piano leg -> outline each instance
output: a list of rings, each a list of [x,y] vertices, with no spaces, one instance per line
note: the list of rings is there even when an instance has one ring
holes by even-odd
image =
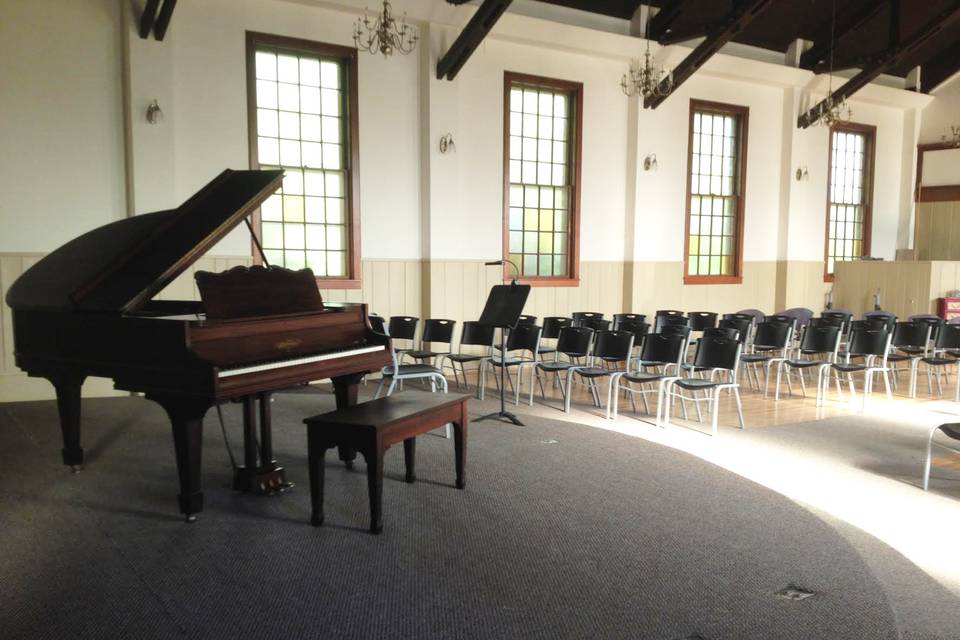
[[[212,403],[206,398],[189,398],[151,395],[146,396],[161,405],[167,413],[171,421],[180,487],[179,502],[180,510],[184,515],[187,522],[195,522],[197,513],[203,511],[203,499],[201,475],[201,462],[203,418]]]
[[[84,453],[80,443],[81,405],[81,389],[85,376],[74,373],[63,373],[49,378],[56,390],[59,415],[63,441],[62,458],[64,464],[70,466],[74,472],[79,471],[83,464]]]
[[[235,469],[233,486],[235,490],[261,494],[271,494],[292,487],[291,483],[286,482],[284,469],[276,464],[272,452],[272,437],[270,403],[270,393],[264,392],[254,396],[243,397],[244,443],[244,466]],[[257,424],[257,414],[256,407],[259,400],[259,427],[260,435],[259,446],[256,438]]]
[[[332,378],[334,392],[337,408],[340,409],[358,404],[357,403],[359,383],[363,378],[365,374],[361,373],[356,373]],[[339,457],[348,469],[352,469],[357,453],[353,448],[345,446],[339,446],[338,451]]]

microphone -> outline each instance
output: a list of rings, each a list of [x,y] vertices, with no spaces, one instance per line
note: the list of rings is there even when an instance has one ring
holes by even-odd
[[[516,264],[512,261],[507,259],[502,259],[500,260],[490,261],[483,263],[487,266],[494,266],[506,264],[510,264],[513,268],[516,274],[511,281],[511,288],[516,289],[518,285],[517,277],[520,275],[520,271]]]

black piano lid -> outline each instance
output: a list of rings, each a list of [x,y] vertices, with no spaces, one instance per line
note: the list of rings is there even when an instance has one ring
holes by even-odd
[[[87,310],[122,312],[136,311],[204,254],[281,186],[283,170],[264,171],[227,169],[176,209],[135,216],[110,223],[76,238],[44,257],[14,282],[6,296],[6,302],[12,309]]]

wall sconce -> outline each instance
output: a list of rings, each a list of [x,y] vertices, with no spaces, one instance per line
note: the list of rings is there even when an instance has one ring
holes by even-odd
[[[146,119],[149,124],[156,125],[163,115],[162,109],[155,98],[146,110]]]
[[[643,167],[644,171],[658,171],[658,163],[657,159],[656,154],[649,154],[644,158],[643,163]]]
[[[807,166],[803,166],[796,169],[795,176],[797,181],[804,181],[809,179],[809,174]]]
[[[440,138],[439,145],[439,150],[441,154],[445,154],[449,151],[455,151],[455,145],[453,137],[451,133],[447,133]]]

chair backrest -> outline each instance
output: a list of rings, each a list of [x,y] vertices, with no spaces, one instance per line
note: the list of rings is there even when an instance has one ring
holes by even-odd
[[[750,331],[753,325],[752,318],[725,318],[718,323],[718,327],[722,329],[735,329],[738,333],[738,339],[741,344],[745,344],[750,334]]]
[[[650,362],[681,363],[686,351],[686,337],[680,333],[669,334],[659,333],[645,335],[640,357],[641,361]]]
[[[654,332],[659,333],[665,327],[669,325],[680,325],[689,327],[689,318],[682,315],[676,315],[672,314],[659,315],[655,316],[654,327]]]
[[[735,338],[709,335],[705,334],[698,343],[694,363],[694,367],[708,369],[723,369],[735,372],[738,366],[741,349],[741,343]]]
[[[921,349],[925,349],[928,344],[932,327],[929,323],[912,321],[910,322],[897,322],[893,333],[892,344],[895,347],[911,347]]]
[[[477,321],[467,321],[463,323],[460,341],[461,345],[492,347],[495,335],[495,328],[491,325],[487,325],[481,324]]]
[[[387,334],[384,318],[376,314],[369,314],[368,317],[370,325],[373,331],[380,334]]]
[[[847,347],[847,357],[875,355],[873,356],[881,356],[885,359],[889,349],[890,339],[890,335],[885,328],[877,329],[861,328],[852,328]]]
[[[697,311],[688,313],[689,323],[693,331],[703,331],[706,329],[716,327],[718,314],[714,312]]]
[[[632,351],[634,340],[634,334],[624,331],[599,331],[596,335],[592,353],[593,357],[609,361],[619,362],[628,360]]]
[[[865,312],[863,315],[863,319],[868,320],[873,320],[882,319],[886,324],[887,330],[892,333],[897,321],[897,317],[893,312],[882,311],[877,311]]]
[[[764,321],[766,314],[761,311],[757,309],[743,309],[738,311],[735,315],[747,315],[752,316],[755,324]]]
[[[785,349],[790,343],[792,336],[793,328],[791,323],[771,321],[758,323],[755,329],[753,343],[754,347],[771,347],[779,349]]]
[[[654,316],[682,316],[685,314],[681,311],[677,310],[664,309],[662,310],[657,310]]]
[[[604,331],[609,329],[611,322],[612,321],[604,319],[601,317],[585,317],[583,318],[575,318],[572,322],[572,326],[587,327],[592,329],[595,331]]]
[[[807,326],[811,327],[818,326],[831,326],[839,328],[842,333],[845,328],[845,323],[842,317],[829,316],[827,317],[822,317],[812,318],[809,322]]]
[[[616,331],[619,327],[621,322],[627,321],[634,322],[644,322],[646,318],[645,314],[621,313],[613,314],[613,323],[612,328]]]
[[[635,338],[635,344],[639,344],[641,338],[645,335],[649,333],[650,325],[641,319],[635,320],[625,319],[620,321],[619,325],[614,329],[618,331],[625,331],[634,334]],[[642,316],[637,317],[642,318]]]
[[[419,319],[417,317],[405,316],[393,316],[389,317],[388,332],[392,338],[397,339],[414,340],[416,334],[416,330]]]
[[[573,312],[571,317],[575,320],[593,318],[597,318],[602,319],[604,316],[604,314],[599,312],[584,312]]]
[[[791,308],[778,312],[777,315],[785,315],[796,319],[796,326],[806,326],[813,317],[815,315],[813,311],[807,308],[797,307],[799,308]]]
[[[532,324],[536,324],[537,316],[527,315],[520,315],[517,324],[525,324],[529,325]]]
[[[703,337],[721,337],[736,340],[739,342],[740,332],[736,327],[726,327],[722,328],[718,327],[709,327],[703,331]]]
[[[869,330],[889,332],[888,327],[888,323],[886,318],[866,318],[858,320],[851,320],[849,323],[849,331],[860,330]]]
[[[571,358],[580,357],[586,357],[589,353],[594,333],[593,329],[586,327],[564,326],[560,331],[557,343],[557,351],[566,355]]]
[[[939,335],[936,344],[936,349],[946,349],[953,350],[960,349],[960,325],[956,324],[945,324],[940,327]]]
[[[759,318],[750,313],[736,312],[738,313],[726,313],[721,316],[721,320],[748,320],[752,326],[763,319],[762,313]]]
[[[654,332],[665,335],[681,335],[685,340],[689,339],[691,330],[688,324],[666,324],[661,326],[659,331]]]
[[[830,353],[835,356],[839,348],[840,336],[841,336],[839,324],[828,324],[824,323],[816,324],[811,323],[804,331],[800,347],[801,351],[811,353]]]
[[[797,317],[795,316],[783,314],[773,314],[765,316],[764,322],[775,322],[790,325],[794,330],[796,332],[800,325]]]
[[[453,334],[456,322],[448,319],[427,319],[424,324],[423,331],[421,338],[421,343],[441,343],[448,344],[452,342],[453,338]]]
[[[844,310],[832,310],[830,311],[823,311],[820,317],[824,319],[835,319],[841,321],[842,330],[846,333],[849,329],[850,323],[853,315],[852,312]]]
[[[931,314],[919,314],[908,317],[908,321],[912,321],[925,322],[931,326],[930,340],[935,342],[939,339],[940,329],[945,323],[943,319],[938,316]]]
[[[511,330],[507,342],[506,347],[508,351],[522,350],[531,352],[535,361],[538,352],[541,335],[541,327],[533,324],[518,324],[515,328]]]
[[[565,317],[545,317],[543,323],[543,328],[541,338],[546,339],[558,339],[562,328],[570,326],[572,319]]]

